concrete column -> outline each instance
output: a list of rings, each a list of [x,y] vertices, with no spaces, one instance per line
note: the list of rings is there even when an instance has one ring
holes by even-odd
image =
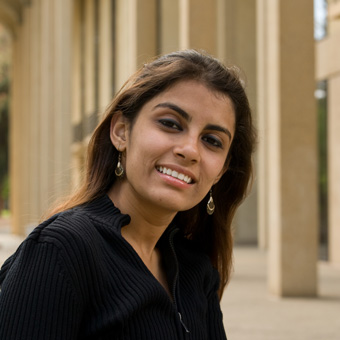
[[[268,129],[269,111],[268,106],[270,92],[269,87],[268,76],[271,71],[268,66],[269,64],[269,51],[267,34],[268,24],[268,14],[267,1],[260,0],[262,1],[257,1],[257,41],[258,45],[257,52],[257,71],[258,75],[257,80],[257,94],[258,130],[259,140],[257,156],[258,160],[258,232],[258,246],[262,249],[268,249],[269,220],[268,222],[269,214],[269,191],[267,178],[270,167],[268,156],[269,152]]]
[[[157,36],[156,32],[157,26],[157,9],[155,0],[116,0],[116,44],[115,48],[116,54],[116,65],[115,73],[116,77],[115,82],[118,90],[132,73],[145,62],[156,55],[157,51]]]
[[[266,84],[260,93],[266,93],[265,104],[266,113],[258,112],[266,120],[267,166],[266,172],[259,173],[259,180],[266,181],[267,207],[269,234],[269,258],[268,275],[270,293],[281,296],[315,296],[317,291],[317,273],[316,266],[318,249],[317,242],[318,208],[317,181],[317,126],[315,110],[314,85],[313,3],[308,0],[259,0],[266,9],[263,13],[258,13],[258,20],[262,20],[266,28],[264,36],[259,36],[258,47],[265,53],[267,72],[259,75]]]
[[[31,56],[31,39],[29,10],[25,9],[22,16],[27,20],[27,27],[19,26],[16,30],[13,42],[13,71],[12,75],[10,129],[10,169],[11,191],[12,232],[16,234],[24,234],[24,225],[28,223],[32,217],[32,212],[29,193],[32,186],[31,178],[33,171],[30,157],[30,153],[32,145],[32,136],[30,132],[31,123],[29,114],[32,102],[31,97],[30,78],[31,70],[30,66]]]
[[[29,202],[30,219],[26,221],[25,225],[27,225],[31,222],[39,220],[41,212],[40,205],[41,207],[39,187],[40,189],[40,178],[41,170],[39,165],[40,159],[40,140],[39,136],[40,126],[40,112],[39,108],[41,87],[40,86],[40,41],[39,37],[40,27],[40,0],[35,0],[35,6],[26,7],[25,29],[29,32],[30,39],[29,56],[30,64],[29,62],[30,73],[29,84],[27,90],[30,96],[30,106],[27,111],[27,116],[29,116],[29,125],[30,145],[28,154],[30,162],[29,169],[30,177],[29,182],[30,186],[28,190]],[[28,23],[30,24],[28,28]]]
[[[99,50],[99,65],[98,74],[99,80],[98,84],[99,88],[98,90],[99,96],[98,100],[99,102],[99,113],[103,112],[105,108],[110,102],[113,96],[113,81],[112,77],[113,73],[113,50],[112,41],[113,43],[112,35],[114,34],[112,31],[112,8],[113,4],[111,0],[101,0],[99,4]]]
[[[146,62],[155,57],[157,53],[157,20],[158,22],[157,14],[157,1],[153,0],[137,0],[135,9],[136,11],[136,27],[137,31],[136,40],[136,59],[137,67],[142,66]]]
[[[80,123],[82,118],[81,105],[81,88],[82,84],[81,77],[82,71],[81,67],[82,63],[81,60],[82,56],[81,43],[81,5],[80,0],[76,0],[74,6],[73,17],[72,24],[73,22],[72,33],[72,40],[73,44],[72,49],[72,86],[73,90],[72,101],[72,114],[71,116],[72,126],[76,126]]]
[[[180,49],[193,48],[198,49],[202,49],[213,55],[217,55],[217,0],[212,0],[208,1],[204,0],[179,0],[179,13],[180,17],[179,22],[180,31],[179,44]]]
[[[53,82],[53,94],[51,97],[51,107],[54,113],[53,120],[53,132],[54,138],[52,146],[54,157],[52,161],[53,171],[53,180],[50,184],[52,196],[53,200],[64,195],[68,192],[70,185],[70,171],[69,171],[71,156],[70,148],[71,142],[71,102],[72,92],[71,80],[72,42],[72,22],[73,6],[72,1],[66,0],[54,0],[52,9],[54,17],[53,28],[53,48],[54,52],[53,59],[53,72],[51,76],[51,82]]]
[[[54,156],[51,152],[51,145],[53,138],[53,120],[52,122],[53,112],[51,106],[51,97],[53,93],[53,84],[51,80],[52,65],[51,60],[54,52],[52,42],[53,36],[51,30],[53,24],[54,18],[50,1],[41,1],[41,29],[39,33],[41,60],[40,69],[41,67],[40,80],[41,87],[40,98],[40,130],[39,128],[40,146],[39,150],[40,158],[40,163],[36,166],[40,167],[40,200],[42,204],[40,207],[41,211],[47,209],[50,196],[49,186],[49,182],[51,178],[52,171],[51,162]]]
[[[49,1],[36,0],[28,6],[23,6],[21,22],[17,28],[13,43],[13,75],[12,92],[11,131],[10,139],[11,143],[10,162],[12,227],[14,233],[23,234],[31,229],[32,224],[36,225],[44,211],[55,198],[63,193],[68,185],[68,178],[70,139],[69,123],[70,109],[70,50],[71,44],[70,37],[71,14],[72,3],[67,0]]]
[[[95,13],[94,0],[86,0],[84,3],[85,8],[84,23],[84,30],[85,28],[84,36],[82,37],[84,45],[84,53],[83,57],[84,65],[84,80],[83,84],[84,88],[84,111],[86,119],[90,117],[96,109],[95,100],[95,84],[96,86],[95,77],[95,44],[94,46],[95,38]],[[90,131],[86,131],[86,135],[87,133]]]
[[[84,149],[81,140],[83,136],[81,134],[82,110],[82,78],[83,74],[82,69],[82,60],[83,56],[82,47],[82,11],[83,1],[79,0],[74,2],[73,21],[73,31],[72,61],[72,99],[71,122],[73,131],[71,167],[72,171],[71,175],[72,179],[71,182],[73,187],[77,187],[80,183],[81,179],[81,170],[84,164],[82,163]]]
[[[227,62],[226,54],[227,52],[226,43],[227,45],[227,24],[229,20],[227,16],[227,1],[225,0],[217,0],[217,57],[225,63]]]
[[[340,98],[339,94],[340,82],[340,75],[329,78],[328,83],[328,153],[328,187],[329,193],[328,197],[329,213],[329,230],[328,234],[329,250],[329,261],[340,264],[340,183],[339,179],[340,169],[340,159],[339,155],[340,145]],[[338,43],[336,49],[340,50]],[[330,55],[332,58],[334,55]]]
[[[219,54],[227,64],[236,64],[242,71],[245,82],[246,91],[253,111],[254,122],[256,122],[256,102],[257,98],[256,87],[257,83],[256,66],[256,2],[252,0],[245,0],[241,1],[233,0],[223,1],[223,5],[219,0],[219,21],[221,26],[224,27],[224,35],[219,31],[221,47],[218,48]],[[242,205],[238,211],[235,221],[235,242],[243,244],[257,244],[257,182],[254,181],[250,195]],[[256,168],[256,164],[254,159],[254,167]],[[225,12],[220,14],[221,10]],[[255,179],[256,177],[256,169],[255,170]]]
[[[160,0],[160,7],[159,11],[160,15],[159,21],[160,23],[159,32],[159,48],[160,54],[164,54],[179,50],[179,0]]]
[[[14,39],[13,40],[13,65],[17,65],[13,68],[11,90],[11,103],[10,128],[10,190],[11,226],[13,234],[23,234],[22,226],[22,207],[23,201],[21,196],[23,180],[21,175],[23,167],[21,155],[22,155],[23,146],[21,141],[22,123],[22,101],[23,89],[22,84],[23,66],[22,61],[23,55],[22,28],[18,28]]]
[[[21,61],[23,65],[23,68],[21,76],[21,85],[23,88],[21,100],[21,109],[20,118],[21,120],[20,133],[21,153],[17,156],[21,157],[21,162],[22,166],[20,169],[20,175],[22,180],[20,198],[22,201],[21,206],[22,208],[21,213],[23,224],[21,225],[26,226],[32,219],[32,205],[30,201],[30,190],[32,186],[32,178],[34,171],[34,165],[30,157],[32,145],[30,130],[31,123],[30,120],[30,108],[32,100],[31,96],[32,90],[30,86],[31,70],[31,60],[30,56],[31,46],[31,21],[29,8],[24,8],[24,17],[26,22],[26,26],[22,35],[22,42],[23,50],[27,53],[27,57],[23,56]]]

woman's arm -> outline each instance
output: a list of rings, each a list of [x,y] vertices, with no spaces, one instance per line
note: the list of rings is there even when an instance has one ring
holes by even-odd
[[[0,339],[23,340],[33,340],[76,339],[81,319],[81,308],[74,290],[60,259],[59,250],[52,244],[47,242],[41,243],[31,240],[26,240],[11,264],[1,285],[0,302]]]

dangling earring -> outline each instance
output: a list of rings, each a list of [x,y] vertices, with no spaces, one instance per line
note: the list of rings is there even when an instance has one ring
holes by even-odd
[[[118,160],[117,165],[115,171],[116,176],[118,177],[122,177],[124,173],[124,169],[121,163],[121,152],[119,152],[118,156]]]
[[[215,210],[215,206],[212,195],[212,189],[210,189],[210,197],[207,204],[207,212],[210,216],[211,215],[213,214]]]

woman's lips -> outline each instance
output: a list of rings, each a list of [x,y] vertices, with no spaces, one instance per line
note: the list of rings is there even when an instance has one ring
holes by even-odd
[[[188,184],[194,183],[191,177],[185,174],[169,168],[162,166],[157,166],[156,168],[158,172],[171,176],[184,182]]]

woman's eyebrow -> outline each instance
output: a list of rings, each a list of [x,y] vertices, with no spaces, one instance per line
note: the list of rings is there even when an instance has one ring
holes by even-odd
[[[175,111],[179,114],[187,121],[191,121],[192,117],[185,111],[181,108],[175,104],[168,102],[163,102],[165,103],[160,103],[155,106],[154,109],[158,108],[159,107],[170,108],[170,109]]]
[[[231,132],[229,131],[230,130],[219,125],[216,125],[210,124],[205,127],[208,130],[213,130],[222,132],[226,134],[229,138],[231,141],[232,137]]]

